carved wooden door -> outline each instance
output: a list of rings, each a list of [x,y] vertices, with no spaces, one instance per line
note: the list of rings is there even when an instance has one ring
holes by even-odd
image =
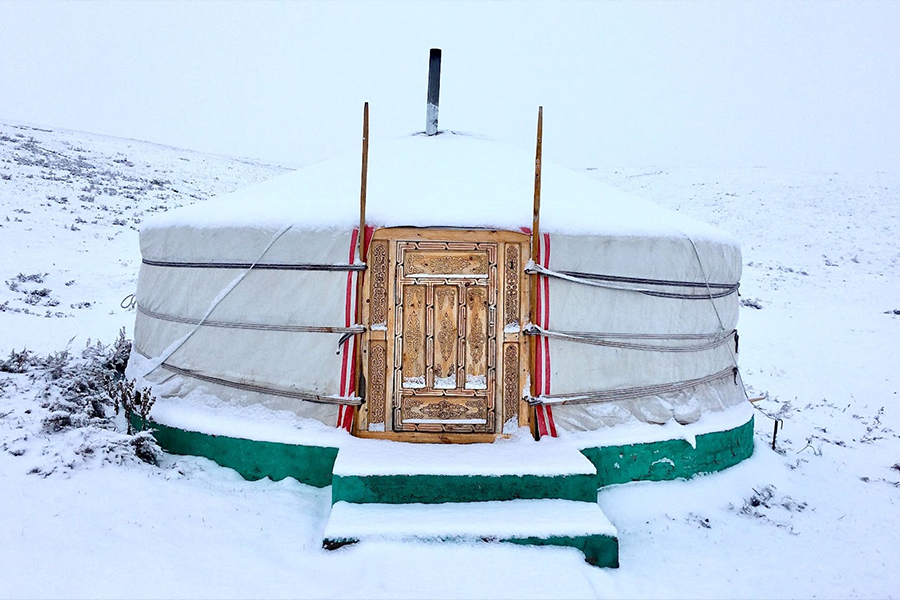
[[[425,441],[457,441],[501,433],[504,422],[518,418],[524,380],[524,339],[520,332],[526,306],[519,296],[527,286],[520,285],[525,235],[510,232],[403,230],[377,230],[369,251],[370,278],[363,313],[368,325],[363,360],[366,383],[366,410],[361,413],[359,434]]]
[[[493,432],[496,416],[494,403],[496,379],[497,243],[422,241],[398,241],[397,248],[394,339],[394,395],[392,405],[394,431],[454,432]]]

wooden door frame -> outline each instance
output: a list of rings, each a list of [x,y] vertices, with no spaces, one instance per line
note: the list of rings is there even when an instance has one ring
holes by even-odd
[[[529,379],[529,338],[521,332],[529,317],[530,289],[523,270],[530,258],[530,236],[524,233],[502,230],[399,227],[376,229],[367,251],[367,281],[363,288],[361,317],[367,331],[362,335],[361,374],[365,388],[363,394],[365,401],[357,412],[352,433],[358,437],[387,439],[408,442],[443,443],[469,443],[490,442],[503,435],[502,429],[511,412],[517,414],[519,427],[531,427],[529,405],[524,401]],[[449,433],[395,432],[390,429],[390,413],[394,391],[393,373],[394,357],[394,282],[397,241],[486,242],[498,244],[496,391],[494,400],[497,413],[495,433]],[[506,327],[513,322],[518,323],[518,328]]]

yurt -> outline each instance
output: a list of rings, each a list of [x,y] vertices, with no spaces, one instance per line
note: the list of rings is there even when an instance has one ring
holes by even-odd
[[[473,135],[444,131],[389,140],[363,138],[363,151],[333,158],[225,196],[158,215],[143,225],[133,351],[127,375],[150,387],[156,399],[148,423],[162,446],[173,452],[206,456],[251,478],[287,478],[331,488],[334,503],[326,534],[326,548],[375,537],[473,538],[577,546],[594,565],[617,566],[617,533],[596,506],[597,487],[636,480],[676,479],[731,466],[753,453],[753,419],[737,367],[740,246],[731,235],[544,160],[539,127],[537,152],[511,147]],[[445,507],[438,518],[421,512],[436,504]]]

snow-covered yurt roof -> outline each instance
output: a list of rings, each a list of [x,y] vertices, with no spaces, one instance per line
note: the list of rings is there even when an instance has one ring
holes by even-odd
[[[467,134],[444,132],[436,136],[414,135],[391,141],[371,141],[369,153],[366,224],[378,227],[394,226],[483,228],[516,230],[531,226],[534,177],[534,153]],[[241,227],[311,229],[350,228],[359,223],[360,155],[356,152],[349,152],[222,197],[157,216],[146,222],[145,230],[170,227],[215,228]],[[730,245],[737,242],[728,234],[712,226],[684,216],[600,182],[588,176],[545,160],[542,169],[541,231],[546,233],[678,237],[689,236],[694,240]]]

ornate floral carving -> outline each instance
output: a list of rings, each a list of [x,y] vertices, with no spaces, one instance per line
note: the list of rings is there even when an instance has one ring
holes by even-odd
[[[504,363],[503,367],[504,371],[504,411],[503,420],[507,421],[514,416],[518,414],[518,407],[520,390],[519,379],[519,369],[518,346],[512,343],[505,345],[504,352]]]
[[[468,290],[467,304],[471,321],[471,330],[468,336],[468,343],[470,350],[470,356],[476,364],[481,364],[485,348],[486,336],[484,331],[485,327],[482,317],[482,306],[485,301],[485,290],[480,288],[473,288]]]
[[[476,253],[465,255],[451,255],[431,253],[409,253],[405,260],[404,269],[405,275],[432,274],[487,274],[488,264],[487,255],[483,253]]]
[[[518,245],[512,244],[507,244],[505,254],[505,321],[506,325],[518,322],[519,318],[519,249]]]
[[[436,294],[438,302],[437,303],[437,307],[439,311],[445,311],[445,305],[453,302],[454,293],[454,289],[447,287],[442,287],[437,290]]]
[[[388,249],[387,242],[381,241],[373,242],[371,271],[372,283],[370,318],[373,324],[387,323],[387,255]]]
[[[468,411],[467,407],[459,404],[455,404],[444,399],[436,403],[425,404],[419,411],[426,417],[443,420],[463,417]]]
[[[369,414],[369,423],[383,423],[385,419],[386,387],[386,346],[382,343],[372,345],[370,354],[368,408]]]
[[[467,400],[465,403],[466,407],[472,412],[471,418],[486,418],[487,404],[483,398],[477,398],[475,399]]]
[[[453,324],[452,320],[448,314],[444,314],[441,321],[441,330],[438,336],[439,346],[440,351],[443,362],[447,362],[451,356],[453,348],[457,338],[453,330]]]
[[[455,294],[453,288],[440,288],[436,291],[437,301],[437,309],[440,314],[440,331],[438,334],[438,341],[439,349],[443,363],[447,363],[450,360],[457,337],[454,327],[454,321],[451,310]],[[439,365],[435,366],[440,369]],[[450,375],[449,371],[446,376]]]
[[[418,358],[421,347],[422,329],[421,331],[419,312],[423,306],[423,300],[424,288],[414,287],[408,290],[407,314],[404,335],[403,335],[405,350],[408,350],[408,356],[404,356],[405,361],[404,372],[404,377],[413,377],[417,375],[412,371]]]

